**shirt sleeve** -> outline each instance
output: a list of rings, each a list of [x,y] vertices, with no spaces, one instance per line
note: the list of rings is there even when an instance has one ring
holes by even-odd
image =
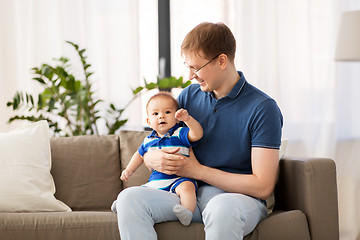
[[[268,99],[258,106],[255,112],[250,126],[251,132],[251,141],[252,147],[263,147],[268,148],[279,149],[281,144],[281,136],[282,132],[283,118],[279,108],[274,100]]]
[[[185,146],[189,147],[197,145],[196,144],[196,142],[190,142],[188,138],[188,134],[190,129],[187,127],[181,127],[180,129],[179,136],[180,140],[185,144]]]
[[[149,137],[145,137],[144,141],[142,143],[138,149],[139,154],[143,157],[148,150],[148,149],[145,145],[146,139]]]

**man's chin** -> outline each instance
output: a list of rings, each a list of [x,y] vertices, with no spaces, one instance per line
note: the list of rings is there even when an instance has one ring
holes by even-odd
[[[200,85],[200,90],[204,92],[210,92],[209,88],[205,87],[207,86]]]

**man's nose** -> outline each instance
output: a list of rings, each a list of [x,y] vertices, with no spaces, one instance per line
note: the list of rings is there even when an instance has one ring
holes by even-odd
[[[189,71],[189,80],[191,80],[197,77],[196,73],[190,70]]]

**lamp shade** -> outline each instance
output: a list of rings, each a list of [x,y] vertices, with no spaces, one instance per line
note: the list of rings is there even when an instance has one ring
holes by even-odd
[[[342,61],[360,61],[360,11],[352,11],[348,12],[343,12],[341,22],[338,34],[337,45],[336,49],[335,60]]]

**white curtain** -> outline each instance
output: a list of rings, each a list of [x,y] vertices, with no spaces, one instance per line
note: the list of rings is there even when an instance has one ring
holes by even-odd
[[[139,86],[141,78],[147,75],[153,76],[155,71],[147,68],[148,62],[151,61],[157,64],[157,46],[153,44],[157,39],[157,28],[156,17],[149,20],[149,16],[157,16],[157,1],[121,0],[2,0],[0,4],[0,114],[0,132],[16,127],[16,123],[9,126],[5,123],[13,114],[10,108],[6,108],[6,102],[11,100],[17,90],[35,93],[40,91],[39,86],[33,81],[30,69],[43,63],[54,63],[52,59],[64,56],[70,58],[74,65],[74,73],[78,72],[81,65],[78,57],[72,47],[64,42],[71,41],[87,49],[88,62],[92,65],[91,71],[96,72],[92,77],[94,88],[98,97],[105,100],[102,109],[112,101],[117,107],[123,107],[132,96],[131,89]],[[133,127],[141,125],[141,116],[139,111],[141,100],[132,103],[124,113],[124,118],[132,119],[127,126]],[[147,47],[150,43],[152,46],[145,57],[140,51],[143,47]],[[144,38],[143,34],[151,33],[148,38]],[[148,71],[143,75],[144,69]]]
[[[360,113],[359,109],[360,99],[359,91],[360,87],[360,62],[338,62],[336,65],[336,75],[337,79],[336,88],[336,102],[335,106],[336,110],[336,152],[335,159],[337,164],[338,182],[338,192],[341,239],[345,240],[360,239],[360,148]],[[360,10],[360,1],[356,0],[341,1],[340,8],[342,12],[349,11]]]
[[[334,142],[335,136],[334,119],[335,75],[334,67],[335,63],[333,54],[337,15],[335,8],[335,1],[323,0],[310,1],[294,0],[212,1],[191,1],[172,1],[172,6],[174,10],[171,14],[173,22],[173,53],[175,52],[174,60],[177,64],[173,67],[175,71],[181,72],[181,60],[179,52],[181,41],[187,32],[194,26],[203,21],[224,22],[233,30],[237,43],[236,65],[239,70],[243,71],[248,81],[266,92],[277,100],[284,115],[284,136],[290,140],[288,148],[288,152],[297,156],[334,156]],[[206,5],[206,13],[198,14],[199,9]],[[185,25],[186,29],[179,27]]]
[[[276,99],[284,116],[283,137],[289,140],[287,151],[287,156],[308,157],[328,157],[336,160],[338,179],[338,192],[341,239],[348,240],[360,239],[360,163],[360,115],[358,109],[360,98],[357,93],[360,88],[360,63],[336,63],[334,57],[339,21],[343,11],[356,10],[360,9],[360,0],[258,0],[196,1],[172,1],[172,26],[174,62],[173,71],[179,74],[187,74],[184,69],[180,68],[182,61],[179,52],[181,42],[186,33],[193,27],[202,21],[225,22],[233,31],[237,40],[236,67],[243,72],[247,80]]]
[[[284,115],[284,137],[289,139],[288,150],[288,155],[303,157],[328,157],[335,160],[337,167],[340,232],[341,239],[348,240],[360,239],[360,144],[360,116],[357,110],[360,99],[358,92],[360,88],[360,63],[335,63],[334,56],[339,22],[342,11],[356,10],[360,9],[360,1],[333,1],[323,0],[309,1],[295,0],[289,1],[241,1],[237,3],[240,17],[237,23],[238,37],[240,41],[238,52],[240,66],[251,81],[277,99]]]

